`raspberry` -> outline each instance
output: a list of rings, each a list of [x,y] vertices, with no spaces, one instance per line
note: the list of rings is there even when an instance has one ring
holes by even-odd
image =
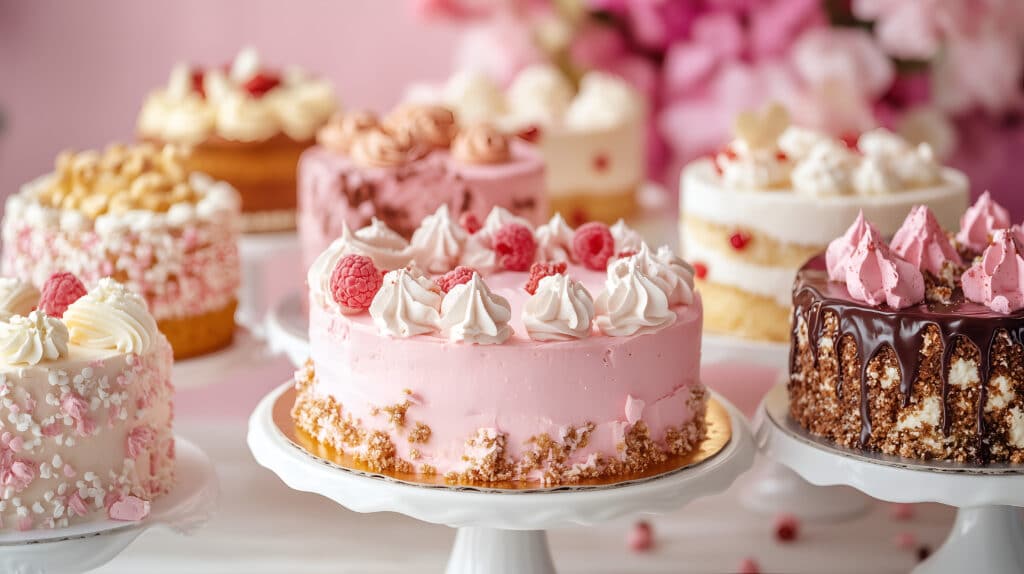
[[[541,279],[545,277],[561,273],[565,273],[567,266],[566,262],[551,263],[543,263],[537,262],[532,264],[529,270],[529,277],[525,287],[525,290],[532,295],[535,293]]]
[[[859,134],[853,132],[849,132],[844,134],[839,138],[842,143],[848,148],[853,151],[859,151],[858,144]]]
[[[627,539],[628,544],[631,550],[635,552],[645,552],[649,550],[653,547],[653,536],[651,527],[649,523],[645,521],[638,521],[630,532]]]
[[[521,224],[509,223],[497,230],[493,237],[493,248],[498,257],[498,261],[503,268],[512,271],[527,271],[533,261],[536,249],[536,243],[531,230]]]
[[[540,127],[534,125],[527,128],[521,131],[517,134],[519,138],[527,142],[532,143],[536,143],[540,138],[542,134]]]
[[[615,254],[614,258],[618,259],[622,259],[631,257],[637,254],[637,251],[633,250],[624,250]]]
[[[259,72],[250,78],[242,87],[252,96],[257,98],[261,97],[271,90],[281,84],[281,80],[277,75],[263,72]]]
[[[789,160],[788,155],[784,152],[780,150],[776,152],[775,157],[778,162],[785,162]]]
[[[705,263],[698,262],[694,262],[692,265],[694,272],[695,277],[702,280],[706,278],[708,273],[708,269]]]
[[[62,317],[68,306],[86,294],[86,289],[80,280],[73,274],[66,272],[59,272],[52,275],[44,284],[41,290],[41,297],[37,308],[54,317]]]
[[[192,90],[200,95],[200,97],[205,98],[204,77],[204,70],[196,68],[191,71],[191,84]]]
[[[782,514],[777,517],[775,521],[775,538],[781,542],[786,543],[795,541],[799,533],[799,522],[795,516],[787,514]]]
[[[594,270],[605,270],[608,261],[614,253],[614,239],[607,224],[599,222],[591,222],[578,227],[573,238],[573,246],[576,257],[588,268]]]
[[[732,248],[738,251],[743,250],[751,240],[751,236],[745,232],[737,231],[729,237],[730,244]]]
[[[736,571],[739,574],[760,574],[761,570],[759,565],[753,558],[747,557],[741,561]]]
[[[467,283],[476,272],[473,268],[464,266],[458,266],[435,280],[435,282],[442,291],[446,293],[450,291],[455,285]]]
[[[470,212],[464,212],[460,215],[459,222],[460,226],[464,228],[470,235],[474,234],[482,228],[482,225],[477,216]]]
[[[593,158],[592,162],[594,170],[598,172],[603,172],[607,170],[610,164],[610,160],[608,156],[602,153],[603,154],[599,154]]]
[[[340,259],[333,270],[330,280],[330,290],[335,301],[345,309],[355,311],[367,310],[383,282],[383,277],[369,257],[349,253]]]

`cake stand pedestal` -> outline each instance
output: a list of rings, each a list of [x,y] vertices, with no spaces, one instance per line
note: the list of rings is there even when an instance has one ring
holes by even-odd
[[[225,380],[225,375],[240,367],[252,365],[266,356],[266,347],[247,328],[237,327],[233,342],[226,348],[205,355],[173,362],[172,380],[177,389],[188,389],[199,388]]]
[[[206,522],[215,508],[219,494],[217,478],[212,463],[200,449],[186,440],[176,437],[177,474],[178,482],[171,492],[152,503],[150,516],[137,524],[107,520],[88,523],[55,530],[40,530],[0,535],[0,571],[13,574],[64,574],[85,572],[97,568],[113,559],[145,531],[151,528],[164,527],[182,534],[190,534]]]
[[[298,253],[299,246],[296,230],[274,232],[241,234],[239,240],[239,252],[242,269],[242,281],[236,315],[238,322],[254,331],[257,336],[261,336],[262,322],[266,310],[269,304],[265,278],[266,262],[280,255],[289,252]]]
[[[503,492],[465,487],[415,485],[350,471],[313,456],[289,441],[273,421],[274,402],[291,385],[283,385],[260,402],[249,421],[248,444],[257,462],[277,474],[291,489],[320,494],[349,509],[362,513],[391,511],[401,513],[421,521],[458,527],[455,544],[446,570],[447,574],[551,574],[555,572],[544,529],[572,525],[590,525],[624,515],[638,513],[663,513],[682,506],[694,499],[723,491],[751,465],[755,449],[750,432],[742,415],[719,397],[728,410],[732,427],[731,440],[719,453],[695,466],[644,481],[617,486]]]
[[[1024,475],[1019,468],[1002,465],[979,467],[956,463],[919,461],[846,449],[809,434],[788,416],[788,402],[785,388],[779,385],[766,396],[755,420],[755,432],[759,445],[768,456],[791,468],[814,485],[848,485],[878,499],[902,503],[935,502],[959,508],[955,523],[943,545],[914,570],[914,574],[948,574],[968,572],[1024,572],[1024,530],[1017,507],[1024,506]]]
[[[806,520],[838,521],[854,517],[868,510],[869,499],[856,490],[843,486],[817,487],[809,483],[787,467],[772,461],[767,461],[758,471],[758,476],[740,495],[740,500],[746,508],[759,513],[772,515],[785,512]],[[763,381],[762,389],[788,378],[789,345],[782,343],[747,340],[723,335],[705,334],[702,343],[702,364],[733,363],[749,364],[776,370],[778,374],[770,375],[774,380]]]
[[[301,292],[293,292],[284,297],[269,309],[265,322],[264,331],[269,348],[272,353],[284,353],[296,367],[301,367],[309,357],[309,331],[308,314],[303,308]]]

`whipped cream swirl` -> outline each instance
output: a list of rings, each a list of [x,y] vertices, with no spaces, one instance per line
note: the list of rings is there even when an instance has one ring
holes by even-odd
[[[694,269],[688,263],[678,256],[667,246],[661,246],[653,255],[646,243],[642,243],[640,249],[636,255],[642,271],[664,288],[670,305],[688,305],[692,303],[694,298]]]
[[[61,320],[51,317],[40,311],[32,311],[27,316],[15,315],[0,323],[0,358],[8,365],[34,365],[44,360],[55,360],[68,355],[69,330]]]
[[[622,78],[606,73],[594,71],[588,73],[582,78],[579,91],[565,113],[565,124],[571,128],[583,130],[598,130],[616,127],[640,115],[643,107],[641,98]]]
[[[509,87],[507,94],[510,113],[514,118],[517,125],[524,125],[538,124],[544,126],[553,125],[562,118],[573,100],[574,90],[565,75],[553,66],[545,64],[529,67],[519,72]]]
[[[522,320],[531,339],[539,341],[562,341],[589,337],[592,329],[592,323],[595,312],[593,299],[583,285],[564,274],[554,274],[541,279],[534,295],[527,300],[522,310]]]
[[[415,144],[424,146],[431,149],[444,149],[450,146],[457,130],[455,117],[451,110],[439,105],[407,103],[399,107],[386,117],[383,123],[387,129],[411,141]]]
[[[510,137],[488,124],[478,123],[463,128],[457,135],[452,143],[452,157],[460,162],[470,164],[496,164],[508,162],[511,158]]]
[[[31,284],[16,278],[2,277],[0,281],[0,319],[5,319],[12,315],[20,315],[27,316],[36,306],[40,297],[40,292]]]
[[[479,344],[501,344],[511,337],[513,330],[508,323],[511,318],[511,306],[505,298],[491,292],[477,272],[468,282],[454,286],[443,299],[441,314],[441,330],[451,341]]]
[[[817,143],[811,148],[806,158],[794,167],[791,177],[794,190],[798,193],[813,196],[825,196],[846,195],[853,191],[852,173],[859,159],[839,141],[825,140]]]
[[[481,229],[476,233],[470,236],[466,242],[460,262],[461,265],[471,267],[485,274],[492,272],[498,269],[497,255],[493,249],[493,235],[506,224],[515,223],[523,226],[532,231],[534,226],[527,220],[513,214],[506,209],[496,205],[488,214]]]
[[[573,249],[573,243],[574,231],[567,223],[560,213],[555,213],[547,223],[537,228],[534,235],[537,246],[537,252],[538,260],[544,262],[557,262],[561,261],[572,262],[576,260]]]
[[[414,233],[411,240],[411,248],[415,263],[430,273],[442,273],[454,268],[458,262],[467,237],[466,231],[450,217],[448,205],[441,205],[434,214],[424,217],[420,225]]]
[[[357,134],[350,146],[349,153],[352,160],[363,167],[387,168],[401,165],[410,159],[412,151],[412,141],[399,135],[376,128],[371,128]]]
[[[336,113],[331,117],[326,125],[321,128],[317,134],[317,140],[319,144],[332,151],[339,153],[348,153],[352,144],[360,134],[371,129],[378,127],[379,123],[375,113],[368,111],[356,111],[344,113]]]
[[[384,276],[382,286],[371,303],[369,313],[382,334],[393,337],[408,337],[437,331],[440,319],[439,312],[442,299],[434,283],[414,270],[402,268],[389,272]]]
[[[611,336],[628,336],[654,332],[670,325],[676,320],[676,314],[671,309],[665,291],[641,270],[636,256],[617,259],[608,265],[605,289],[598,297],[595,303],[595,309],[598,314],[597,325],[604,334]]]
[[[307,283],[313,296],[322,303],[339,310],[330,293],[330,278],[339,260],[344,256],[350,254],[362,255],[370,258],[378,269],[393,270],[407,265],[412,259],[412,251],[407,241],[374,217],[371,224],[353,233],[347,225],[343,225],[341,235],[330,244],[314,261],[307,274]]]
[[[142,297],[110,278],[102,278],[96,287],[70,305],[64,313],[63,320],[70,334],[71,342],[84,347],[96,349],[112,349],[122,353],[142,354],[149,350],[160,335],[155,320],[149,312],[146,302]]]
[[[639,233],[629,226],[621,218],[609,228],[609,230],[614,240],[614,248],[616,253],[627,251],[638,251],[644,242]]]

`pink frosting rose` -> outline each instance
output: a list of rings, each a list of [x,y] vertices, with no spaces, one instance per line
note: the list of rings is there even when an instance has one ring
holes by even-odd
[[[965,297],[969,300],[982,304],[997,312],[1006,314],[1024,308],[1024,259],[1021,254],[1022,246],[1010,229],[996,230],[992,243],[985,250],[980,261],[974,264],[962,277],[962,285]]]
[[[853,298],[871,305],[886,304],[893,309],[900,309],[925,301],[925,284],[923,276],[916,266],[900,258],[882,241],[878,233],[873,228],[868,228],[863,235],[854,252],[849,258],[846,268],[846,283],[848,291]]]
[[[982,251],[988,246],[996,230],[1009,228],[1011,224],[1010,213],[992,199],[990,194],[987,190],[978,199],[963,215],[960,222],[961,228],[955,237],[960,243],[976,251]]]
[[[941,275],[945,263],[950,262],[958,266],[963,265],[962,260],[928,206],[920,205],[914,207],[894,236],[890,246],[898,256],[913,264],[921,270],[929,272],[937,276]]]
[[[851,255],[853,254],[865,233],[869,230],[878,235],[877,229],[865,219],[861,210],[854,222],[842,236],[832,241],[826,249],[826,261],[829,279],[833,281],[845,281],[846,275],[846,269]]]

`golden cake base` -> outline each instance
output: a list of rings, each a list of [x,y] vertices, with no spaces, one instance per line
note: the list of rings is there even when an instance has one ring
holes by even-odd
[[[561,213],[567,222],[574,226],[590,221],[601,221],[611,225],[621,218],[628,218],[637,211],[637,201],[636,197],[639,185],[611,193],[591,194],[581,191],[555,195],[549,193],[548,197],[551,214]]]
[[[175,360],[187,359],[216,351],[231,345],[235,330],[234,316],[238,301],[232,300],[229,304],[219,309],[197,316],[162,320],[158,321],[158,328],[166,336],[172,347]]]
[[[575,484],[544,487],[535,481],[517,481],[495,482],[463,481],[452,483],[440,475],[428,476],[412,473],[384,473],[370,471],[367,466],[320,443],[295,426],[291,413],[296,397],[296,390],[290,387],[274,401],[272,416],[274,425],[292,445],[308,454],[334,466],[368,476],[386,477],[397,482],[418,486],[461,488],[500,491],[531,491],[565,489],[586,489],[648,480],[696,466],[713,458],[727,446],[732,437],[732,428],[729,414],[725,407],[713,397],[709,399],[705,416],[707,436],[693,451],[683,456],[671,456],[666,462],[649,468],[643,472],[626,474],[600,479],[582,480]]]
[[[791,309],[780,305],[772,298],[750,293],[729,285],[697,279],[694,286],[701,294],[704,316],[704,328],[706,332],[732,336],[750,340],[784,343],[790,341]]]

